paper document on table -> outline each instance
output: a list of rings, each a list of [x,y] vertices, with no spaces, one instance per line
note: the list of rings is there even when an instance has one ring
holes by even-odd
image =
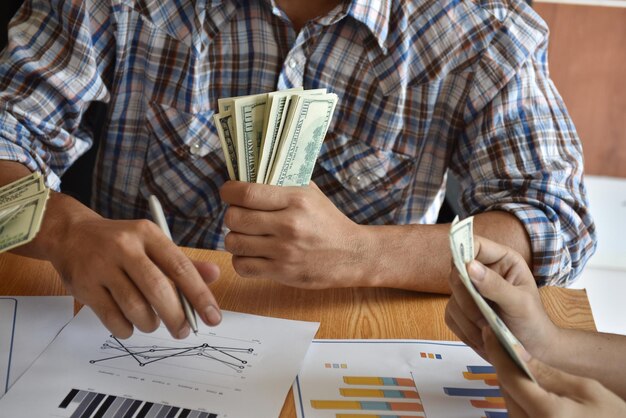
[[[473,285],[467,271],[466,264],[472,261],[474,257],[473,216],[460,221],[457,216],[452,223],[449,237],[451,250],[455,266],[463,283],[500,342],[514,361],[528,376],[531,380],[535,381],[534,377],[515,349],[515,346],[522,346],[521,342],[517,339]]]
[[[163,326],[150,335],[136,331],[131,338],[123,340],[112,337],[89,308],[84,307],[0,402],[0,409],[6,416],[25,417],[71,417],[76,418],[97,416],[120,417],[140,415],[149,417],[186,416],[213,418],[275,417],[279,415],[287,393],[298,371],[319,324],[264,317],[224,311],[222,323],[215,328],[199,324],[199,333],[182,340],[174,340]]]
[[[8,297],[0,297],[0,398],[30,366],[60,331],[72,319],[74,305],[73,298],[69,296],[30,296]]]
[[[294,397],[298,418],[401,417],[455,418],[478,417],[505,417],[506,412],[505,404],[497,384],[494,369],[470,348],[459,342],[415,340],[314,340],[294,385]]]

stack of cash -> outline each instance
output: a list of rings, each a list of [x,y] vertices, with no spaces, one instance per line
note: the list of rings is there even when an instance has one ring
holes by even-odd
[[[30,242],[36,235],[40,227],[49,193],[49,189],[45,187],[43,179],[39,173],[35,173],[0,188],[0,253]]]
[[[285,186],[301,186],[309,184],[315,163],[328,128],[337,102],[337,96],[323,89],[307,90],[300,88],[255,95],[218,99],[218,113],[213,116],[225,156],[230,179],[243,181]]]

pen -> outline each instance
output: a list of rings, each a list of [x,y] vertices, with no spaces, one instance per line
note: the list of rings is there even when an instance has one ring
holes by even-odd
[[[155,195],[150,195],[148,201],[151,213],[156,223],[167,237],[172,241],[172,237],[161,205],[158,199]],[[187,321],[193,332],[197,335],[198,331],[196,316],[195,312],[182,292],[177,288],[178,293]]]

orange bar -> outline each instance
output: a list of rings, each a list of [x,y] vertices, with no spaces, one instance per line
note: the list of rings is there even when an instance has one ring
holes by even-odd
[[[396,402],[390,402],[389,404],[391,408],[392,411],[408,411],[423,412],[423,407],[420,403],[408,402],[404,403]]]
[[[495,373],[481,374],[477,374],[469,372],[463,372],[463,375],[466,380],[497,380],[497,376]]]
[[[496,401],[494,400],[498,398],[492,398],[494,401],[482,400],[471,400],[471,405],[477,408],[486,409],[505,409],[506,405],[504,399],[500,398],[501,400]]]

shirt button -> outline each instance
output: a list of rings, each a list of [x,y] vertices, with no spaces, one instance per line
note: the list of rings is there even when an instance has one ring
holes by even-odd
[[[189,146],[189,150],[190,154],[194,156],[198,156],[200,154],[201,146],[200,142],[198,139],[194,139]]]
[[[354,175],[349,178],[349,183],[351,186],[356,188],[360,186],[362,182],[362,176],[360,175]]]
[[[291,69],[292,69],[296,68],[297,64],[297,62],[294,58],[290,59],[288,64]]]

